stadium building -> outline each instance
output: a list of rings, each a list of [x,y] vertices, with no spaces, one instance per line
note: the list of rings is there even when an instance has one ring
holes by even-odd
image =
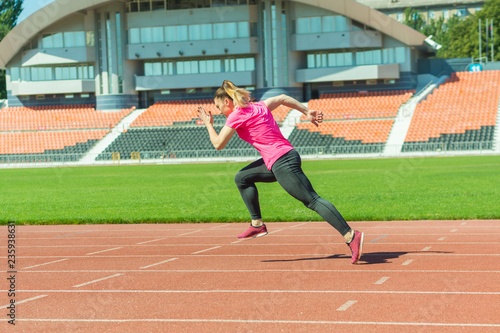
[[[285,92],[304,101],[323,93],[353,89],[364,90],[386,85],[387,89],[415,89],[415,65],[419,59],[434,51],[423,35],[375,10],[354,1],[317,1],[310,5],[310,1],[204,0],[76,1],[58,0],[30,16],[13,29],[0,45],[1,53],[0,65],[7,70],[9,106],[80,104],[95,104],[99,110],[149,106],[158,101],[164,100],[212,97],[214,89],[227,79],[254,90],[257,97]]]
[[[324,112],[325,120],[319,128],[313,127],[297,111],[282,107],[272,112],[284,135],[305,158],[408,156],[450,153],[500,153],[498,117],[500,71],[466,72],[472,59],[446,60],[429,60],[439,46],[434,41],[383,13],[357,1],[303,0],[102,0],[82,1],[56,0],[18,24],[0,43],[0,67],[6,69],[8,106],[0,110],[0,162],[2,166],[56,163],[95,164],[116,160],[161,162],[212,159],[249,159],[257,156],[257,151],[235,136],[222,151],[213,150],[204,127],[197,122],[194,110],[200,105],[216,114],[212,98],[224,80],[229,80],[252,91],[257,100],[285,93]],[[215,118],[216,131],[225,124],[222,115]],[[494,69],[495,64],[488,64],[483,69]]]

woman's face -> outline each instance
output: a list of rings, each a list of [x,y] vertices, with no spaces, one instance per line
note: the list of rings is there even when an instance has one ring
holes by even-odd
[[[230,113],[232,113],[234,109],[234,106],[233,101],[227,98],[223,99],[219,99],[218,98],[214,99],[214,101],[215,104],[217,109],[219,110],[220,114],[225,115],[223,116],[228,117]]]

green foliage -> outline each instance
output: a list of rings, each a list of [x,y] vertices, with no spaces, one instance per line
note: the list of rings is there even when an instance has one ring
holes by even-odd
[[[43,168],[27,169],[0,169],[2,188],[0,192],[0,225],[12,219],[20,223],[38,224],[61,223],[226,222],[249,222],[248,212],[233,181],[235,173],[247,163],[220,163],[213,164]],[[500,179],[498,175],[499,156],[480,156],[475,157],[420,158],[304,161],[303,168],[318,194],[333,203],[348,221],[445,219],[500,219],[500,207],[497,202],[500,195]],[[262,213],[265,221],[320,221],[320,217],[289,195],[277,183],[265,184],[258,184]]]
[[[7,34],[16,24],[17,20],[23,9],[22,7],[23,1],[21,0],[1,0],[0,5],[0,42]],[[0,99],[3,99],[7,98],[6,89],[5,74],[5,70],[0,70]]]
[[[419,11],[413,8],[407,8],[405,11],[405,24],[419,31],[426,36],[433,35],[432,39],[443,46],[435,55],[439,58],[479,58],[479,27],[478,20],[481,19],[482,23],[482,51],[484,56],[486,48],[486,19],[494,21],[494,43],[495,61],[500,60],[500,0],[487,0],[481,10],[465,18],[461,18],[456,16],[449,18],[445,23],[443,18],[433,19],[426,23],[423,21],[422,16]],[[488,47],[489,60],[491,60],[490,50],[491,48],[491,43]]]

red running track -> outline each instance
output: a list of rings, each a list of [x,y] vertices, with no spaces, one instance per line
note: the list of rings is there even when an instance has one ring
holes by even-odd
[[[61,226],[16,226],[15,297],[9,297],[9,269],[7,265],[7,227],[2,226],[2,270],[6,273],[2,279],[0,301],[3,313],[0,331],[49,332],[343,332],[347,330],[377,332],[496,332],[500,331],[500,220],[474,221],[457,221],[351,222],[351,226],[365,233],[364,253],[358,265],[350,265],[349,250],[340,235],[326,223],[268,223],[269,236],[239,242],[236,237],[248,224],[81,225]],[[8,323],[8,304],[15,299],[15,327]]]

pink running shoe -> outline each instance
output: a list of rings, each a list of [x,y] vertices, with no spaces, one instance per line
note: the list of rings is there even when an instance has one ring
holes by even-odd
[[[261,225],[263,226],[258,227],[254,227],[251,225],[246,231],[239,235],[238,236],[239,239],[250,239],[267,235],[268,233],[265,224]]]
[[[364,234],[360,232],[355,230],[354,232],[354,236],[352,240],[348,245],[351,250],[352,255],[351,264],[356,264],[360,258],[362,254],[362,250],[364,237]]]

